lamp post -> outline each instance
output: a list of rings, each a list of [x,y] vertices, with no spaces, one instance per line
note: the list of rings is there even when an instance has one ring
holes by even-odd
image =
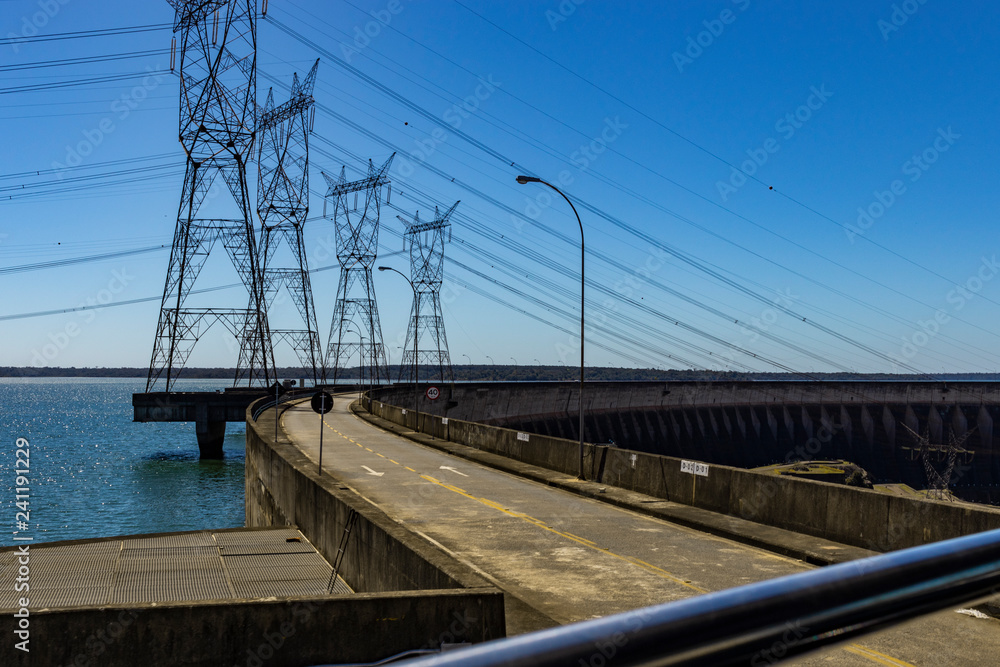
[[[412,281],[401,272],[391,267],[379,266],[378,268],[379,272],[388,270],[400,275],[410,286],[413,292],[414,300],[414,355],[413,362],[414,384],[414,393],[415,431],[419,431],[419,393],[418,370],[418,350],[419,328],[419,299],[416,288]]]
[[[579,413],[579,479],[584,480],[584,405],[583,401],[584,385],[584,301],[585,281],[585,255],[584,232],[578,213],[570,199],[560,190],[555,186],[539,178],[523,175],[518,175],[515,180],[521,185],[534,182],[543,184],[554,190],[564,198],[570,206],[576,217],[579,225],[581,237],[581,308],[580,321],[581,339],[580,362]]]
[[[514,361],[514,377],[516,381],[516,376],[518,363],[516,359],[514,357],[510,357],[510,359]]]
[[[491,380],[495,378],[495,362],[491,356],[489,355],[484,355],[490,360],[491,364],[490,369],[491,370],[490,375]]]
[[[471,358],[468,354],[462,353],[464,354],[460,355],[465,357],[469,360],[470,370],[470,375],[472,371],[471,366],[473,365],[472,362]]]

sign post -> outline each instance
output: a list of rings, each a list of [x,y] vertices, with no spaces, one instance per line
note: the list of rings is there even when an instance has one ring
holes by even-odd
[[[322,476],[322,461],[324,426],[324,422],[323,415],[331,411],[333,407],[333,397],[328,393],[324,391],[319,391],[312,396],[311,403],[312,409],[320,415],[319,461],[318,469],[318,474]]]

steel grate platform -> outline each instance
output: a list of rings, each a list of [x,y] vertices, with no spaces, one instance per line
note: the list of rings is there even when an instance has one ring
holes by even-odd
[[[297,528],[274,528],[215,532],[207,531],[144,537],[130,536],[79,543],[32,545],[29,554],[31,607],[36,609],[161,602],[184,602],[326,595],[332,567]],[[15,608],[19,594],[13,589],[19,566],[14,548],[0,550],[0,612]],[[354,593],[339,576],[332,594],[341,595]]]

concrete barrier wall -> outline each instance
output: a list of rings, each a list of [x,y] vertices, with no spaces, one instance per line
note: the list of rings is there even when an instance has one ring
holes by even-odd
[[[584,443],[584,470],[587,478],[648,495],[876,551],[890,551],[1000,527],[1000,510],[954,503],[890,496],[871,490],[710,464],[707,477],[683,472],[679,458]],[[439,438],[574,476],[579,471],[579,443],[571,440],[525,433],[518,439],[518,431],[449,418],[444,425],[442,417],[421,412],[420,430]],[[414,428],[413,411],[374,400],[367,402],[372,414]]]
[[[207,667],[234,665],[288,667],[316,664],[370,662],[414,648],[438,648],[442,642],[479,642],[495,637],[488,629],[503,626],[502,607],[497,618],[497,605],[485,604],[483,590],[453,590],[360,595],[334,598],[300,598],[200,604],[162,603],[154,606],[31,611],[30,654],[15,649],[13,638],[0,645],[0,665],[118,665],[171,666],[180,664]]]

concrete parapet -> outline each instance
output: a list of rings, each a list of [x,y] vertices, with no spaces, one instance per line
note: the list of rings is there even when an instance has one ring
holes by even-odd
[[[3,642],[0,652],[0,665],[142,665],[150,667],[180,664],[207,667],[234,665],[286,667],[335,662],[370,662],[414,648],[438,648],[442,643],[479,642],[496,637],[490,629],[503,626],[502,609],[490,601],[500,595],[490,591],[456,589],[355,595],[344,597],[261,599],[242,602],[164,603],[102,608],[31,610],[30,654],[15,649],[13,640]]]

